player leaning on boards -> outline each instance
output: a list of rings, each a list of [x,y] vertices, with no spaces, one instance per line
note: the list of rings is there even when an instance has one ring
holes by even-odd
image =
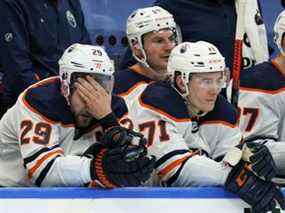
[[[280,51],[279,55],[270,61],[259,64],[251,68],[245,72],[241,72],[240,83],[240,93],[238,103],[240,111],[240,127],[246,140],[258,142],[266,145],[269,149],[277,166],[278,174],[284,177],[285,173],[285,106],[285,55],[284,51],[285,43],[284,35],[285,31],[285,11],[282,11],[277,18],[274,27],[275,38],[274,39]]]
[[[166,76],[167,64],[169,56],[171,51],[179,42],[181,40],[178,28],[173,17],[170,13],[158,6],[136,9],[128,18],[126,23],[127,27],[126,31],[130,46],[132,50],[132,53],[137,62],[136,64],[124,70],[120,70],[115,73],[114,93],[124,98],[128,107],[133,98],[139,94],[151,81],[163,80]]]
[[[65,51],[59,62],[60,68],[60,77],[53,77],[42,81],[31,86],[22,93],[13,107],[9,109],[0,122],[0,186],[82,186],[92,181],[97,184],[104,187],[136,186],[148,179],[153,168],[154,160],[146,156],[145,140],[141,134],[119,127],[111,108],[111,95],[113,84],[113,65],[103,48],[97,46],[74,44]],[[104,131],[100,145],[97,140],[96,136],[100,133]],[[82,153],[87,155],[81,158]],[[113,109],[119,113],[118,109]]]
[[[255,175],[251,170],[252,164],[248,163],[241,159],[242,151],[236,148],[230,151],[233,147],[239,144],[242,138],[237,121],[237,114],[235,110],[219,93],[225,82],[225,65],[224,58],[215,46],[207,42],[200,41],[195,43],[186,42],[178,45],[172,50],[168,64],[168,73],[170,77],[170,82],[165,81],[153,83],[146,88],[138,99],[134,101],[133,107],[129,111],[129,116],[134,119],[131,125],[146,136],[148,140],[148,152],[157,158],[155,169],[156,176],[152,178],[159,180],[157,185],[176,186],[190,186],[219,185],[236,194],[253,207],[253,212],[258,213],[273,209],[279,203],[284,209],[283,195],[276,185],[269,180],[275,175],[275,168],[270,154],[262,149],[262,145],[257,145],[252,143],[248,145],[256,158],[261,157],[267,160],[263,173],[258,173],[264,180]],[[254,159],[250,158],[255,166]],[[258,165],[263,164],[258,161]]]

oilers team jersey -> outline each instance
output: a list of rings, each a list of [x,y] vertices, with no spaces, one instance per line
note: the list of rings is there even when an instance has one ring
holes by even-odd
[[[19,97],[15,105],[5,114],[0,122],[0,185],[6,186],[80,186],[91,181],[90,172],[90,159],[84,157],[80,157],[89,146],[96,142],[102,133],[102,128],[96,122],[89,128],[81,131],[76,129],[72,113],[65,99],[60,92],[60,82],[59,77],[52,77],[35,84],[24,91]],[[125,113],[123,104],[113,98],[114,111],[119,116]]]
[[[165,184],[169,186],[178,186],[201,185],[207,184],[212,185],[219,185],[220,181],[215,178],[224,179],[218,176],[222,173],[218,163],[208,158],[219,160],[226,154],[229,149],[240,143],[241,139],[241,133],[238,127],[237,118],[237,114],[233,107],[221,96],[218,96],[214,110],[202,117],[198,118],[194,118],[189,115],[187,107],[184,100],[172,86],[167,82],[156,82],[149,85],[137,99],[133,100],[132,106],[129,110],[128,114],[121,119],[120,123],[128,128],[132,128],[144,134],[148,142],[148,151],[150,155],[154,155],[157,159],[156,166],[156,175],[159,182],[153,184]],[[203,175],[202,179],[208,179],[203,181],[198,176],[206,171],[205,167],[210,170],[220,170],[212,175]],[[200,166],[198,167],[204,171],[191,172],[197,163],[193,163],[194,159]],[[200,160],[197,160],[197,153],[201,153],[204,156],[202,165]]]
[[[113,94],[117,95],[123,98],[124,98],[125,101],[128,107],[130,107],[131,101],[141,93],[145,88],[152,80],[146,76],[143,75],[136,71],[141,68],[137,66],[139,65],[133,65],[133,66],[127,69],[115,72],[114,77],[114,83]]]
[[[240,126],[245,138],[258,137],[262,137],[271,138],[275,140],[285,140],[284,118],[285,116],[285,77],[279,70],[278,65],[273,61],[271,62],[265,62],[249,69],[245,72],[241,72],[240,83],[240,91],[238,104],[240,112]]]

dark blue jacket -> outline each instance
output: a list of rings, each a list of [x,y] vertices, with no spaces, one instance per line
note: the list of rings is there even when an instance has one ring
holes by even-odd
[[[226,63],[231,69],[232,65],[233,47],[235,36],[236,17],[235,4],[235,0],[157,0],[155,4],[160,6],[170,12],[174,16],[176,23],[180,25],[182,33],[183,41],[195,41],[202,40],[210,42],[215,45],[226,59]]]
[[[30,85],[41,79],[56,75],[58,74],[58,61],[63,52],[67,47],[76,42],[83,43],[90,43],[90,39],[84,24],[84,19],[79,0],[0,0],[0,62],[3,67],[4,75],[3,83],[4,85],[4,96],[6,104],[13,104],[20,92]]]

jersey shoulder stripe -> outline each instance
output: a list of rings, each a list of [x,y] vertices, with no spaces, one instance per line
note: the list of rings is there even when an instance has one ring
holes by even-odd
[[[262,93],[271,93],[273,94],[278,93],[282,91],[285,91],[285,78],[279,70],[277,65],[276,62],[272,61],[273,62],[264,62],[241,72],[240,85],[240,89],[243,90],[254,91]]]
[[[59,77],[53,77],[42,81],[30,87],[24,92],[22,100],[25,106],[35,113],[40,115],[44,119],[51,123],[60,123],[64,126],[73,126],[74,124],[73,117],[69,107],[65,99],[61,94],[60,89],[60,81]]]
[[[238,114],[236,109],[221,95],[220,94],[217,98],[214,109],[210,112],[208,113],[204,116],[199,119],[199,124],[207,124],[211,123],[216,124],[218,123],[233,127],[237,126],[238,124]]]
[[[142,84],[146,83],[150,83],[152,80],[149,78],[134,71],[130,69],[125,69],[127,70],[122,70],[115,72],[114,77],[114,83],[113,94],[119,95],[121,96],[125,96],[132,92],[133,90]]]
[[[191,120],[188,112],[187,107],[183,99],[178,93],[170,84],[169,82],[164,81],[160,81],[148,85],[148,86],[141,95],[139,100],[142,107],[147,108],[158,113],[178,122],[190,121]]]

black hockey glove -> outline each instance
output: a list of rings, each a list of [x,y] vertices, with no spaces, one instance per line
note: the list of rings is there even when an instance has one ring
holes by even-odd
[[[141,156],[146,155],[147,151],[146,146],[146,140],[143,135],[132,130],[119,126],[115,126],[106,131],[101,138],[100,143],[104,148],[111,149],[119,147],[123,150],[124,150],[128,147],[133,147],[135,151],[128,150],[127,156],[126,157],[131,159],[132,158],[136,158],[138,154]],[[98,153],[98,148],[101,149],[101,146],[96,145],[92,145],[85,151],[83,155],[86,156],[91,156],[91,157]]]
[[[277,169],[276,165],[268,148],[264,145],[259,143],[251,142],[246,142],[243,146],[243,160],[244,160],[251,163],[251,168],[254,173],[258,176],[266,180],[270,180],[275,177],[277,173]]]
[[[273,182],[265,181],[255,175],[248,167],[249,164],[242,160],[234,167],[233,167],[227,179],[225,186],[227,190],[236,194],[242,199],[249,204],[252,208],[252,213],[264,213],[273,210],[276,206],[277,202],[283,210],[285,207],[285,203],[283,195],[281,191]]]
[[[116,126],[107,130],[103,135],[100,141],[104,146],[109,148],[122,147],[131,145],[142,146],[146,146],[146,140],[142,134],[126,128],[120,126]]]
[[[140,185],[149,178],[154,168],[155,158],[153,157],[147,157],[146,141],[142,134],[133,131],[122,127],[114,127],[110,129],[102,136],[101,143],[92,145],[83,155],[88,156],[93,158],[91,165],[91,172],[92,180],[99,180],[101,184],[108,188],[132,186],[138,186]]]
[[[146,156],[146,152],[142,151],[136,147],[128,147],[125,149],[121,149],[121,147],[111,149],[107,149],[103,148],[100,151],[92,161],[91,164],[91,174],[92,180],[98,180],[107,188],[138,186],[147,180],[148,180],[154,168],[155,158],[153,157],[150,158]]]

